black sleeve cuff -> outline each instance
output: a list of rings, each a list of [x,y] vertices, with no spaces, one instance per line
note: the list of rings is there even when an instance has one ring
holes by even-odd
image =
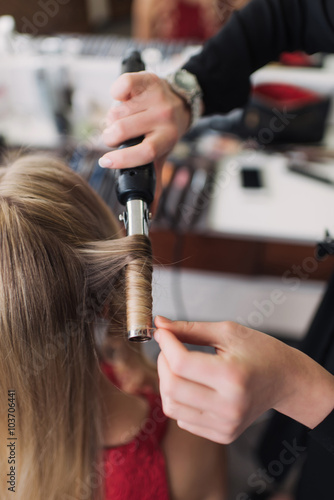
[[[334,409],[319,425],[309,432],[309,436],[320,444],[325,448],[332,454],[334,455]]]

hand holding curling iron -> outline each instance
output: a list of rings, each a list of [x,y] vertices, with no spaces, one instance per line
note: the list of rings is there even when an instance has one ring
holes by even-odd
[[[107,127],[104,131],[103,136],[105,143],[110,147],[116,147],[129,139],[143,135],[146,136],[142,143],[125,149],[109,152],[100,159],[100,166],[117,169],[134,167],[154,161],[157,169],[159,170],[168,154],[178,140],[188,129],[190,122],[190,111],[182,98],[172,91],[168,83],[154,74],[144,71],[134,73],[127,73],[122,75],[116,80],[111,89],[111,96],[121,104],[110,108],[107,118]]]

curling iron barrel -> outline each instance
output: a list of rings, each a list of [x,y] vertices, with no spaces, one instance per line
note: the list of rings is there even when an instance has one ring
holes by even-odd
[[[133,168],[116,170],[115,174],[116,178],[116,191],[119,202],[126,207],[122,217],[126,228],[127,236],[138,235],[144,235],[148,238],[149,230],[149,207],[154,198],[155,187],[156,183],[155,172],[153,163],[144,165]],[[151,339],[152,335],[152,319],[151,308],[143,307],[145,305],[138,303],[143,299],[141,294],[136,294],[136,298],[127,291],[127,313],[128,323],[127,327],[129,340],[142,342]],[[135,72],[144,70],[145,66],[138,51],[133,51],[124,58],[122,65],[122,72]],[[139,144],[144,140],[143,136],[126,141],[119,149],[130,147]],[[129,265],[126,272],[126,277],[128,284],[128,291],[131,285],[136,279],[135,273]],[[141,313],[136,314],[136,310],[141,311]]]

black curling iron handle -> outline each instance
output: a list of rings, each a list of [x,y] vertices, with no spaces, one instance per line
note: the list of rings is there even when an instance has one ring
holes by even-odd
[[[124,206],[128,201],[138,199],[145,201],[148,206],[153,202],[156,182],[154,166],[152,162],[145,165],[127,169],[118,169],[115,174],[117,180],[116,187],[116,191],[119,202]],[[131,139],[119,147],[121,149],[133,146],[141,143],[144,137],[138,137],[140,138]]]
[[[116,178],[116,191],[119,202],[124,206],[128,201],[138,199],[145,201],[148,206],[153,202],[156,182],[155,172],[153,163],[149,163],[144,165],[133,168],[116,170],[115,174]],[[127,72],[135,72],[144,70],[145,66],[138,51],[130,51],[125,57],[122,62],[122,73]],[[144,135],[127,141],[118,148],[121,149],[137,145],[141,143],[144,139]]]
[[[130,49],[131,50],[127,51],[122,61],[122,67],[121,72],[124,73],[133,72],[137,72],[145,70],[145,65],[141,58],[140,52],[139,51]]]

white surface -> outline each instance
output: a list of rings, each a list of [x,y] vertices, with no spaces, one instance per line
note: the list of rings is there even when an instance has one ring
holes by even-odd
[[[1,71],[0,76],[0,134],[4,135],[9,145],[25,145],[55,148],[59,143],[59,137],[48,101],[45,97],[45,89],[41,88],[37,75],[38,71],[43,70],[51,82],[57,87],[57,80],[60,74],[65,74],[69,82],[75,90],[73,97],[74,107],[73,114],[74,130],[77,131],[77,125],[86,130],[94,129],[101,133],[103,123],[108,109],[113,102],[110,93],[110,87],[120,74],[121,70],[121,59],[117,57],[104,58],[83,56],[73,56],[69,54],[56,54],[46,56],[23,53],[12,55],[0,54]],[[188,53],[174,56],[170,59],[147,64],[147,69],[163,76],[183,64],[187,58]],[[74,50],[78,49],[78,41],[72,40],[68,45],[72,43]]]
[[[4,135],[9,145],[24,145],[40,147],[56,147],[59,143],[59,138],[52,112],[52,104],[46,89],[40,82],[38,75],[46,67],[38,57],[14,56],[16,57],[2,56],[1,61],[2,70],[0,76],[0,134]],[[52,72],[54,68],[51,57],[47,62]]]
[[[288,83],[306,88],[327,95],[334,95],[334,72],[333,68],[297,68],[274,65],[267,65],[254,73],[251,78],[252,83],[256,85],[269,82]]]
[[[246,278],[218,273],[214,273],[186,270],[175,271],[170,268],[155,267],[153,274],[153,316],[162,315],[174,320],[207,321],[222,321],[226,320],[235,321],[263,332],[297,340],[303,338],[325,290],[325,284],[321,282],[309,282],[296,279],[284,283],[282,278]],[[159,351],[159,345],[153,340],[143,344],[144,353],[151,359],[156,361]],[[281,290],[281,304],[268,306],[273,291]],[[211,351],[212,348],[201,347],[201,350]],[[259,307],[267,313],[261,313]],[[180,295],[183,303],[180,303]]]
[[[326,228],[334,233],[334,187],[288,171],[286,159],[278,154],[269,155],[248,151],[237,157],[222,161],[216,177],[214,190],[211,194],[210,211],[208,217],[208,227],[213,230],[225,234],[263,238],[270,238],[289,241],[309,242],[313,243],[324,238]],[[258,167],[263,173],[265,187],[258,189],[246,189],[242,187],[240,173],[241,167]],[[330,171],[334,172],[334,163],[325,167]]]
[[[325,285],[321,282],[299,281],[285,281],[281,278],[243,278],[225,274],[183,270],[176,276],[172,269],[154,268],[153,283],[154,315],[164,315],[172,319],[185,319],[195,321],[218,321],[227,320],[236,321],[269,333],[278,333],[291,338],[302,338],[306,330],[324,291]],[[269,305],[273,291],[281,291],[281,303]],[[180,309],[179,297],[181,293],[184,304],[185,310]],[[178,295],[175,297],[175,289],[178,285]]]
[[[328,96],[333,98],[334,94],[334,66],[329,56],[325,60],[325,67],[320,69],[318,68],[297,68],[272,65],[268,65],[255,72],[251,77],[251,81],[255,85],[266,83],[281,83],[290,84],[304,88],[320,94]],[[334,106],[332,105],[328,120],[330,123],[334,123]]]
[[[87,111],[86,116],[80,116],[80,122],[84,122],[94,128],[97,123],[94,115],[104,116],[112,101],[110,95],[110,86],[120,73],[120,58],[72,57],[68,54],[64,54],[49,56],[39,56],[29,53],[28,42],[22,46],[26,48],[14,56],[1,55],[0,96],[0,114],[1,122],[0,133],[4,133],[8,140],[9,144],[28,144],[55,147],[58,141],[57,133],[42,95],[36,77],[36,70],[43,68],[56,79],[58,70],[68,71],[68,77],[80,99],[86,101],[83,111]],[[256,72],[252,77],[254,83],[273,81],[291,83],[305,87],[328,95],[334,95],[334,74],[329,65],[329,69],[297,69],[269,66]],[[192,46],[185,49],[182,53],[163,60],[149,58],[147,69],[163,76],[183,65],[190,56],[200,50],[200,46]],[[98,19],[108,7],[105,0],[100,0],[96,2],[89,0],[88,4],[94,19]],[[14,121],[25,122],[22,118],[23,113],[31,113],[30,121],[22,126],[15,129]],[[78,45],[78,40],[68,42]],[[334,123],[334,106],[332,118]]]

